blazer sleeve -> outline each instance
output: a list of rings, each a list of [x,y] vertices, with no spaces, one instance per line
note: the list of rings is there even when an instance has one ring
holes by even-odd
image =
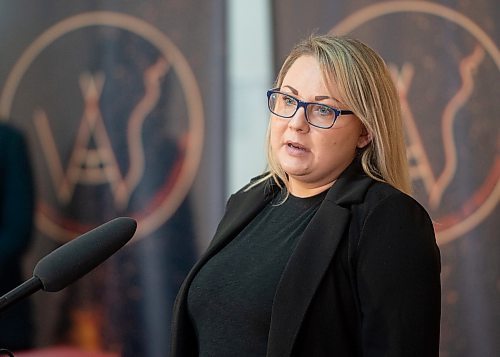
[[[13,259],[17,260],[20,255],[24,252],[30,240],[33,220],[34,200],[32,173],[25,141],[22,135],[13,131],[4,137],[5,140],[2,146],[3,152],[1,156],[2,161],[0,171],[2,176],[0,180],[0,264],[3,264]]]
[[[440,290],[440,257],[434,234],[432,223],[426,211],[411,197],[398,192],[387,197],[379,202],[367,215],[361,230],[357,256],[357,268],[356,275],[361,314],[361,339],[363,356],[423,356],[430,357],[439,355],[440,312],[441,303]]]

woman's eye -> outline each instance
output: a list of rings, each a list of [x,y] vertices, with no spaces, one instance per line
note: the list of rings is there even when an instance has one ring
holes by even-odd
[[[331,108],[324,106],[318,106],[316,109],[316,111],[319,115],[324,116],[331,116],[333,114],[333,110]]]
[[[291,97],[287,96],[285,96],[283,97],[283,101],[286,105],[290,106],[294,106],[296,103],[295,99]]]

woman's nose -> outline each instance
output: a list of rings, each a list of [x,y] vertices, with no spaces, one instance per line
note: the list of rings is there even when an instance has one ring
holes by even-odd
[[[290,118],[289,121],[288,127],[295,130],[304,131],[308,131],[309,129],[309,125],[306,119],[305,111],[305,107],[300,107],[296,112],[293,117]]]

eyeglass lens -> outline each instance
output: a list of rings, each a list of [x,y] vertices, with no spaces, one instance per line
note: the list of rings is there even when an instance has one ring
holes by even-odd
[[[336,114],[334,110],[328,106],[315,103],[306,103],[306,118],[309,123],[316,126],[327,128],[332,126],[336,118]],[[269,109],[276,115],[287,118],[294,116],[299,107],[299,102],[293,97],[282,93],[274,92],[269,97]]]

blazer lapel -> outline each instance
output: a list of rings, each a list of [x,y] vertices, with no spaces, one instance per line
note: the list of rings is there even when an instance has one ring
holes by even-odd
[[[315,294],[332,260],[338,245],[350,220],[350,214],[349,205],[362,199],[372,180],[365,176],[360,176],[356,164],[352,164],[342,175],[332,187],[315,215],[310,222],[297,245],[286,267],[278,285],[273,305],[269,335],[267,357],[279,357],[290,356],[299,330],[309,305]]]
[[[332,259],[344,230],[349,220],[350,213],[347,209],[340,207],[329,201],[323,201],[322,209],[317,212],[298,244],[286,267],[276,293],[272,313],[267,357],[289,356],[300,327],[307,309]],[[324,221],[332,223],[325,225]],[[321,239],[326,236],[329,239]]]

